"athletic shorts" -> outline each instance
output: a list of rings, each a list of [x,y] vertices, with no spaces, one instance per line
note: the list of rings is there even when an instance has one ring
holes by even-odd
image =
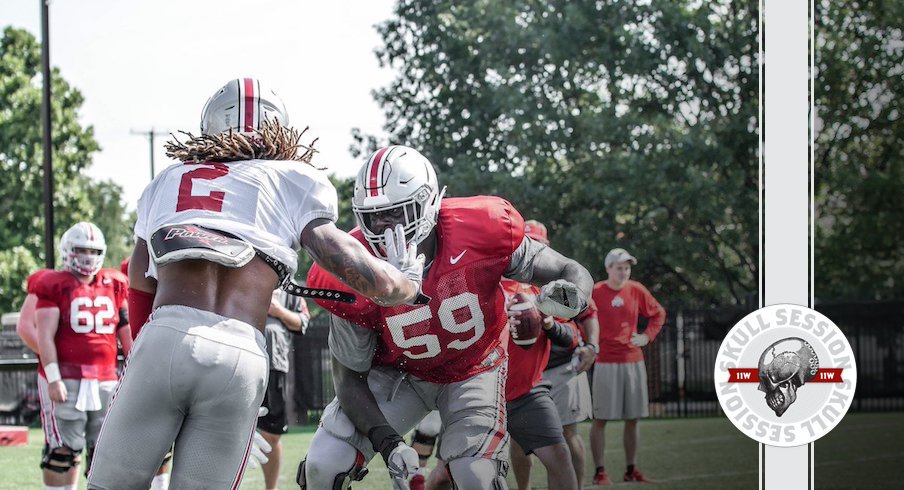
[[[556,367],[548,369],[543,373],[543,380],[548,381],[551,385],[550,395],[556,407],[563,426],[579,423],[591,417],[592,405],[589,381],[586,372],[575,375],[570,362]]]
[[[147,490],[165,455],[175,440],[170,488],[187,489],[236,488],[241,481],[266,385],[269,367],[264,336],[260,331],[243,322],[185,306],[163,306],[155,310],[133,346],[124,375],[113,399],[99,438],[89,477],[90,487],[104,490]]]
[[[41,417],[44,434],[44,443],[51,449],[64,446],[78,452],[82,450],[87,446],[94,446],[98,437],[101,427],[117,383],[116,381],[98,381],[98,392],[102,409],[94,411],[81,411],[76,408],[81,383],[79,379],[62,379],[67,391],[67,401],[61,403],[50,401],[47,379],[38,374],[38,384],[41,407]]]
[[[438,457],[448,462],[464,457],[480,457],[502,461],[508,465],[508,434],[506,428],[506,411],[504,397],[507,363],[503,362],[495,368],[460,382],[441,384],[430,383],[390,367],[376,366],[371,369],[368,376],[368,384],[389,424],[400,434],[407,434],[433,409],[439,410],[443,428],[441,444],[437,452]],[[365,435],[357,431],[351,421],[340,406],[335,398],[326,408],[320,422],[320,429],[339,439],[349,443],[362,453],[366,461],[370,461],[375,454],[372,444]]]
[[[287,399],[287,376],[285,372],[270,369],[267,387],[263,399],[262,406],[267,408],[269,412],[265,416],[258,418],[257,425],[258,429],[269,433],[278,435],[285,434],[288,430],[288,417],[286,409]]]
[[[649,416],[648,403],[648,392],[645,365],[643,361],[632,363],[596,363],[594,368],[593,391],[593,418],[601,420],[630,420]]]
[[[527,393],[507,403],[508,417],[508,426],[511,436],[523,450],[527,456],[537,449],[565,442],[562,426],[558,413],[549,393],[549,383],[541,382]]]

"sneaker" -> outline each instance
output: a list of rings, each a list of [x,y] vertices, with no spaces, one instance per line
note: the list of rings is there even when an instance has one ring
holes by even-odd
[[[593,485],[600,486],[605,486],[612,485],[612,483],[608,476],[607,472],[603,469],[598,469],[595,474],[592,481]]]
[[[425,476],[419,473],[411,477],[409,481],[409,490],[425,490]]]
[[[625,473],[624,477],[624,481],[629,482],[635,482],[654,483],[654,481],[644,476],[639,470],[635,468],[632,473]]]

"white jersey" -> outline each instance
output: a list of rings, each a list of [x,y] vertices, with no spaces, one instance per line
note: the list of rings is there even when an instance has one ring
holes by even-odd
[[[250,243],[253,247],[285,264],[293,275],[297,269],[296,250],[300,249],[300,234],[310,221],[321,217],[336,222],[338,205],[336,190],[324,173],[303,162],[278,160],[245,160],[229,162],[172,165],[159,174],[145,189],[139,201],[134,236],[147,241],[156,230],[168,225],[192,224],[232,234]],[[150,257],[147,276],[157,278],[155,261]]]

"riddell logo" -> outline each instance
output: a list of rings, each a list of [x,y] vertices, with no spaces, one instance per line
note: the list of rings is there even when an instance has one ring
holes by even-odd
[[[856,385],[856,365],[850,344],[835,324],[815,310],[796,305],[780,304],[760,309],[748,315],[732,328],[724,340],[717,356],[714,375],[717,394],[723,410],[737,428],[753,439],[768,445],[787,447],[806,444],[820,438],[836,426],[851,405]]]

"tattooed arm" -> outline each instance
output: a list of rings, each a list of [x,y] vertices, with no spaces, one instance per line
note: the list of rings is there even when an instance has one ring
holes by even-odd
[[[383,306],[388,306],[411,302],[419,292],[418,284],[407,278],[399,271],[386,262],[378,259],[368,252],[361,243],[335,226],[333,222],[325,219],[314,219],[303,231],[301,237],[302,246],[320,266],[353,289]]]

